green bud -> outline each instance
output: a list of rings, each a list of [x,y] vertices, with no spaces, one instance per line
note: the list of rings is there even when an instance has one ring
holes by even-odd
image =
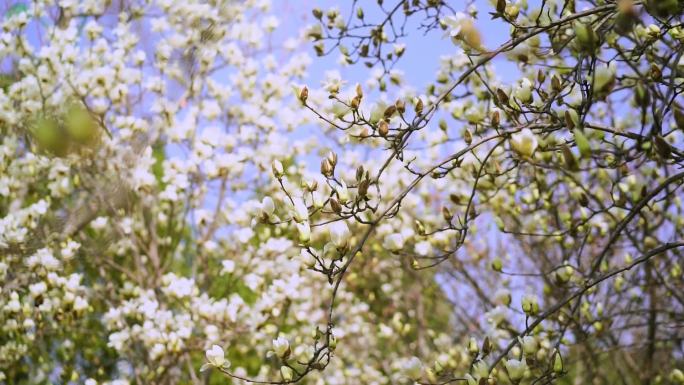
[[[593,29],[591,25],[580,22],[575,22],[574,24],[575,40],[577,44],[578,51],[588,54],[594,54],[599,46],[599,38],[597,33]]]
[[[586,136],[585,136],[581,130],[576,128],[573,132],[576,144],[582,157],[587,158],[591,157],[591,148],[590,143]]]

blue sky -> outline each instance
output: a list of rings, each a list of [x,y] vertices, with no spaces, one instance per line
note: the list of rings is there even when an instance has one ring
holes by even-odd
[[[408,36],[403,42],[408,48],[396,68],[403,71],[408,84],[420,91],[434,80],[439,64],[440,56],[455,52],[456,48],[441,30],[425,34],[416,28],[420,18],[415,17],[408,27]],[[316,7],[326,10],[336,6],[346,18],[351,9],[351,0],[274,0],[274,11],[281,19],[281,28],[275,32],[281,35],[296,34],[298,29],[312,24],[314,20],[310,11]],[[322,58],[315,58],[309,72],[311,85],[317,85],[324,76],[325,70],[338,69],[345,80],[352,82],[367,80],[370,70],[360,64],[343,67],[338,64],[339,52]],[[507,27],[497,20],[490,20],[488,13],[493,10],[488,0],[477,0],[473,2],[479,11],[478,27],[482,33],[485,45],[490,48],[500,45],[509,37]],[[378,20],[378,7],[375,0],[363,0],[358,2],[363,5],[367,20]],[[513,74],[515,70],[498,59],[495,64],[498,70]],[[455,1],[455,9],[463,11],[466,6],[466,1]],[[398,0],[386,1],[388,8]],[[314,51],[308,46],[312,55]],[[498,74],[504,78],[505,73]]]

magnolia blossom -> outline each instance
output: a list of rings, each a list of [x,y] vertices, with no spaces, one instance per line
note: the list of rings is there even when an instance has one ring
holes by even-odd
[[[519,338],[519,341],[525,355],[533,355],[537,353],[538,347],[538,343],[535,337],[531,336],[525,336],[521,338]]]
[[[212,345],[212,347],[206,351],[205,355],[208,362],[208,365],[221,368],[222,367],[227,367],[231,365],[225,358],[224,350],[220,346],[216,345]]]
[[[272,169],[273,173],[277,178],[281,177],[284,173],[284,169],[282,164],[279,160],[275,159],[272,163]]]
[[[290,381],[293,379],[294,375],[294,371],[289,367],[285,366],[281,366],[280,371],[283,381]]]
[[[326,78],[324,82],[322,82],[325,90],[332,94],[335,94],[339,92],[341,87],[347,82],[343,81],[339,72],[335,70],[331,71],[326,71],[325,76]]]
[[[418,357],[414,356],[404,362],[402,366],[402,371],[404,375],[413,380],[417,380],[421,378],[423,373],[423,365],[421,361]]]
[[[315,253],[315,250],[311,249],[308,249],[312,251],[310,252],[305,248],[303,248],[300,252],[300,260],[306,267],[311,268],[315,267],[317,263],[317,260],[315,256],[310,253],[312,252]]]
[[[507,371],[510,378],[514,381],[518,381],[523,378],[524,374],[527,369],[527,365],[524,359],[522,361],[513,359],[509,359],[504,362]]]
[[[299,199],[294,199],[294,202],[292,210],[292,217],[296,222],[301,223],[308,220],[309,216],[308,209],[306,205],[303,200]]]
[[[511,135],[510,142],[512,149],[519,153],[520,155],[528,157],[532,156],[536,150],[538,145],[538,141],[536,135],[528,128],[524,129]]]
[[[612,86],[614,82],[617,71],[617,63],[613,62],[607,65],[601,65],[597,66],[595,71],[594,78],[594,88],[599,91],[602,92],[608,91]]]
[[[347,225],[345,221],[338,221],[329,225],[328,227],[330,239],[334,246],[338,248],[338,249],[342,249],[346,247],[351,236],[351,234]]]
[[[340,181],[340,186],[337,186],[335,190],[338,198],[339,202],[343,204],[347,202],[349,199],[349,192],[346,184],[344,181]]]
[[[539,306],[538,301],[536,296],[532,295],[527,295],[523,296],[521,305],[523,310],[525,313],[534,315],[535,314],[539,311]]]
[[[526,104],[531,102],[533,98],[532,92],[533,90],[533,83],[527,78],[523,78],[515,89],[514,92],[514,96],[521,102]]]
[[[274,202],[272,198],[267,196],[268,197],[264,197],[260,205],[259,212],[260,210],[260,215],[265,218],[269,218],[273,215],[275,210],[275,206]]]
[[[289,341],[282,336],[280,336],[272,341],[273,345],[273,351],[278,357],[283,358],[287,357],[290,353],[290,348]]]
[[[311,237],[311,229],[308,221],[300,223],[296,224],[299,236],[299,240],[302,244],[306,244],[310,241]]]

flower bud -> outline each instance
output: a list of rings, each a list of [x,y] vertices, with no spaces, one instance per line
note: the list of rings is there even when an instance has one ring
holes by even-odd
[[[321,161],[321,165],[320,170],[322,175],[328,178],[332,177],[334,173],[334,167],[327,158]]]
[[[417,98],[417,99],[414,110],[415,110],[415,114],[419,116],[422,115],[423,109],[424,107],[423,102],[421,98]]]
[[[479,352],[479,347],[477,342],[475,338],[473,337],[472,336],[469,340],[468,345],[468,351],[472,356],[476,356]]]
[[[329,202],[332,210],[334,212],[337,214],[339,214],[341,213],[343,208],[342,207],[338,200],[334,198],[331,198]]]
[[[381,120],[378,124],[378,134],[379,132],[380,136],[385,137],[388,135],[389,131],[389,125],[387,121],[385,120]]]
[[[284,381],[288,382],[293,380],[294,373],[292,369],[289,367],[285,366],[281,366],[280,370],[281,376],[283,380]]]
[[[275,177],[279,179],[283,176],[284,172],[284,169],[282,164],[279,160],[275,159],[272,163],[272,170]]]
[[[588,54],[592,54],[596,51],[599,46],[599,38],[597,33],[593,29],[591,25],[577,21],[574,23],[573,27],[575,35],[575,40],[579,51]]]
[[[559,374],[563,373],[563,364],[561,355],[559,351],[556,351],[554,355],[553,365],[553,369],[554,373]]]
[[[302,103],[306,103],[306,100],[307,102],[309,92],[307,87],[305,86],[300,90],[299,95],[299,99]]]

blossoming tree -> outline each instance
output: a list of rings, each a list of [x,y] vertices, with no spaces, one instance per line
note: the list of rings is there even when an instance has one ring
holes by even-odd
[[[301,35],[285,36],[268,0],[125,0],[45,1],[6,4],[0,39],[0,335],[0,384],[403,384],[683,383],[684,283],[681,272],[684,223],[680,190],[684,180],[684,33],[682,0],[571,0],[451,2],[440,0],[353,1],[329,10],[312,9],[312,25]],[[420,49],[403,43],[411,33],[425,33],[424,40],[448,38],[455,44],[441,59],[432,84],[419,91],[406,84],[399,70],[405,53]],[[352,85],[331,68],[321,88],[306,77],[311,51],[318,56],[340,53],[342,64],[373,68],[367,83]],[[501,45],[491,47],[480,29],[485,19],[510,32]],[[498,65],[508,66],[515,79],[497,75]]]

